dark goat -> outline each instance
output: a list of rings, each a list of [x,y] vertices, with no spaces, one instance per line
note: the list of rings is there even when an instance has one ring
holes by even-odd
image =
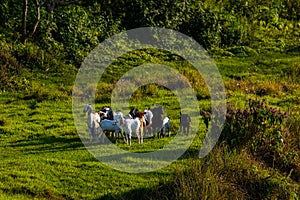
[[[114,116],[113,112],[111,108],[107,106],[104,106],[98,113],[100,116],[101,120],[107,119],[108,120],[114,120]]]
[[[164,111],[162,106],[160,106],[150,109],[153,114],[152,124],[151,127],[153,134],[154,138],[155,136],[155,134],[158,133],[158,138],[161,137],[163,137],[163,125],[164,115]]]
[[[132,108],[129,113],[129,117],[133,119],[138,118],[140,118],[145,117],[143,116],[147,113],[143,112],[139,112],[137,108]],[[144,126],[146,126],[146,120],[143,125]]]
[[[191,119],[189,115],[187,114],[182,114],[180,111],[180,132],[186,132],[184,133],[189,134]]]
[[[129,113],[129,116],[134,119],[134,118],[138,117],[139,113],[138,109],[134,107],[134,108],[131,109]]]
[[[158,138],[162,137],[164,136],[163,131],[164,123],[163,125],[164,117],[164,111],[162,106],[158,106],[151,109],[147,109],[150,110],[152,112],[153,116],[150,121],[146,122],[147,123],[143,126],[148,129],[149,129],[149,131],[147,130],[144,132],[147,134],[149,132],[153,133],[153,137],[155,137],[155,134],[158,133]],[[147,112],[139,112],[137,108],[132,108],[129,113],[129,114],[133,119],[137,117],[139,117],[140,114],[146,114],[147,116]]]

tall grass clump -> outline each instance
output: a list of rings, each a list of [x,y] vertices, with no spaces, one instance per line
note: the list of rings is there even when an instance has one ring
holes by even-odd
[[[300,64],[298,63],[294,63],[290,65],[284,69],[283,70],[283,76],[287,78],[290,81],[294,83],[299,83],[300,81],[299,79],[300,75]]]
[[[184,168],[178,167],[175,172],[175,175],[171,177],[169,181],[161,181],[159,185],[149,190],[142,191],[142,195],[145,195],[140,199],[178,199],[182,200],[193,199],[267,199],[295,199],[300,188],[288,180],[290,179],[281,177],[277,174],[275,170],[269,171],[265,170],[263,165],[251,157],[253,156],[246,151],[239,152],[231,150],[227,145],[222,144],[215,147],[210,153],[210,154],[201,160],[194,159],[187,163]],[[125,199],[133,199],[135,193],[128,193]]]

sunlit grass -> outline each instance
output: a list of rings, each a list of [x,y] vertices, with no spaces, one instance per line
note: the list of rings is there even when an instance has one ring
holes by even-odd
[[[229,150],[226,146],[218,146],[204,159],[197,158],[206,132],[205,126],[199,116],[200,124],[198,130],[192,130],[196,136],[189,149],[177,160],[167,167],[157,171],[143,174],[130,174],[111,169],[97,160],[84,146],[74,126],[71,100],[72,78],[68,74],[68,81],[64,85],[61,77],[57,78],[39,75],[34,79],[34,87],[29,87],[28,90],[16,92],[2,92],[0,98],[0,155],[1,159],[0,172],[0,199],[121,199],[143,198],[188,199],[200,197],[208,199],[228,199],[275,198],[296,199],[299,192],[299,182],[293,174],[285,173],[266,165],[246,151],[238,152]],[[294,76],[280,73],[282,68],[287,69],[295,63],[299,62],[299,57],[291,55],[272,54],[246,58],[240,57],[217,57],[216,62],[225,83],[228,103],[238,108],[243,108],[249,98],[265,99],[268,104],[291,113],[287,125],[291,132],[288,141],[292,150],[299,152],[299,115],[300,111],[299,102],[300,87]],[[164,106],[166,114],[171,120],[171,137],[159,139],[146,138],[143,145],[138,145],[135,137],[130,147],[120,140],[118,147],[127,151],[139,153],[152,152],[162,148],[166,145],[176,136],[179,125],[180,104],[171,91],[152,85],[134,92],[130,100],[130,107],[138,107],[141,111],[156,104]],[[92,106],[98,111],[104,105],[110,105],[110,94],[113,89],[113,82],[99,83],[96,93],[96,104]],[[193,85],[198,96],[199,109],[210,109],[210,101],[207,89],[203,87],[203,79]],[[178,69],[191,79],[196,80],[199,74],[192,77],[196,70],[185,68],[183,63]],[[148,60],[154,61],[151,55],[145,54]],[[267,90],[264,95],[258,94],[263,89]],[[115,65],[124,65],[127,70],[125,64],[116,62]],[[287,86],[288,90],[283,90],[283,86]],[[170,66],[176,68],[178,63]],[[44,79],[39,82],[39,77]]]

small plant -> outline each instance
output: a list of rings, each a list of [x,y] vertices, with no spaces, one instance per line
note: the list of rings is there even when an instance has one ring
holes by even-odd
[[[298,63],[293,63],[283,70],[283,74],[286,78],[292,82],[297,83],[299,82],[300,70],[300,64]]]

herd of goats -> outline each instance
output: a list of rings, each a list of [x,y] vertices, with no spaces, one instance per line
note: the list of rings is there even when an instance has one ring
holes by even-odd
[[[83,112],[88,114],[87,124],[90,137],[90,142],[96,141],[97,142],[99,141],[99,137],[101,137],[103,143],[104,134],[109,133],[115,133],[116,137],[116,143],[118,143],[119,136],[123,136],[125,144],[131,145],[131,136],[137,136],[139,145],[143,143],[143,137],[144,133],[147,135],[152,135],[154,138],[157,132],[157,138],[168,136],[170,136],[170,119],[164,116],[164,111],[162,106],[158,106],[151,109],[144,110],[143,112],[139,112],[137,108],[132,108],[128,114],[124,115],[120,112],[114,113],[110,107],[105,106],[98,112],[93,111],[91,104],[86,104],[84,107]],[[191,119],[189,115],[180,113],[180,131],[188,134],[190,127]]]

